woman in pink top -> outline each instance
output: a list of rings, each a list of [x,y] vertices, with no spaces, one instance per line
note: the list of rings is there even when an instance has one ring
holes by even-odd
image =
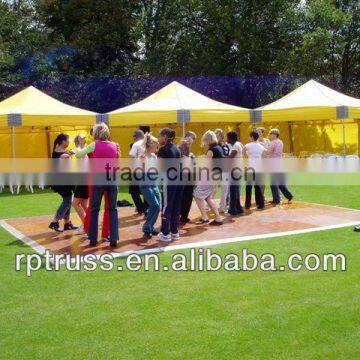
[[[280,204],[281,199],[280,198],[280,190],[283,195],[288,201],[290,203],[293,198],[292,194],[287,187],[285,183],[285,178],[284,174],[280,172],[272,173],[271,180],[271,186],[270,186],[273,198],[273,205]],[[279,139],[280,131],[275,128],[270,130],[269,136],[271,141],[268,149],[266,152],[266,157],[274,159],[281,159],[283,151],[283,142]],[[276,167],[276,160],[274,160],[274,167]]]
[[[109,199],[110,231],[110,247],[116,247],[119,238],[118,227],[117,198],[117,186],[112,184],[107,184],[104,177],[104,184],[94,184],[91,199],[91,215],[89,237],[91,247],[92,246],[96,246],[98,238],[98,218],[102,196],[106,193]],[[94,142],[84,149],[83,149],[75,153],[77,157],[81,157],[88,153],[92,153],[94,159],[106,159],[106,163],[109,163],[109,159],[114,159],[119,158],[119,149],[118,144],[110,141],[110,134],[108,126],[104,123],[94,125],[93,132]],[[103,164],[96,161],[96,169],[105,174],[105,160]]]

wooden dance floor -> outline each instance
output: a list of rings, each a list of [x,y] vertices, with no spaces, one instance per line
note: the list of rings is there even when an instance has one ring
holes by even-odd
[[[182,227],[180,231],[181,239],[169,244],[160,242],[156,236],[147,242],[143,242],[141,227],[144,221],[143,216],[134,215],[134,208],[119,208],[119,230],[120,240],[116,249],[110,248],[109,243],[101,240],[97,247],[89,247],[86,235],[78,235],[75,230],[61,233],[56,233],[47,228],[52,216],[41,216],[24,218],[8,219],[2,221],[2,226],[11,233],[42,254],[46,249],[57,254],[90,254],[115,253],[120,256],[133,252],[144,253],[203,246],[209,246],[217,244],[309,232],[352,225],[360,221],[360,211],[329,206],[298,202],[273,207],[270,203],[263,211],[252,209],[243,216],[239,217],[225,217],[223,226],[215,227],[204,225],[188,224]],[[199,213],[194,203],[189,217],[193,220],[199,219]]]

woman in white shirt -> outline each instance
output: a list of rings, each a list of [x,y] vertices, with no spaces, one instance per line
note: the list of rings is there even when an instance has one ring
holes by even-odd
[[[243,214],[243,209],[240,202],[240,197],[241,189],[240,180],[231,179],[230,187],[229,191],[230,193],[230,204],[229,209],[227,213],[233,216],[238,216]],[[232,131],[227,134],[227,142],[229,145],[230,151],[229,155],[229,159],[241,159],[242,157],[243,148],[242,144],[238,141],[238,137],[236,131]],[[234,167],[240,167],[242,164],[231,163],[231,168],[234,169]],[[237,175],[232,172],[231,171],[232,176]]]
[[[243,153],[248,156],[249,162],[249,166],[254,169],[255,182],[254,184],[253,179],[248,179],[248,183],[246,186],[246,195],[245,208],[250,210],[251,204],[252,190],[253,184],[255,189],[255,197],[256,205],[259,210],[264,209],[264,205],[265,201],[264,199],[264,195],[259,184],[258,185],[259,177],[256,172],[259,167],[259,162],[261,161],[262,155],[265,149],[258,141],[259,136],[257,131],[252,131],[250,134],[250,142],[244,146]],[[247,174],[248,178],[251,175]]]

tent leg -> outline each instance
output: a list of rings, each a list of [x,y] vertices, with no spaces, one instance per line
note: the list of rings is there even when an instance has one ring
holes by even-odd
[[[238,134],[239,138],[239,142],[241,138],[241,123],[238,123],[237,126]]]
[[[185,120],[182,124],[182,135],[184,139],[186,132],[186,123]]]
[[[47,127],[45,128],[46,132],[47,148],[48,156],[51,157],[51,151],[50,138],[50,134],[49,127]]]
[[[346,154],[346,141],[345,126],[345,122],[343,118],[342,122],[343,130],[343,155],[345,158]]]
[[[357,122],[358,132],[358,155],[360,158],[360,121],[358,118]]]
[[[288,128],[290,144],[290,153],[294,155],[294,142],[292,128],[291,122],[288,122]]]
[[[14,125],[12,128],[12,158],[16,158],[16,133]]]

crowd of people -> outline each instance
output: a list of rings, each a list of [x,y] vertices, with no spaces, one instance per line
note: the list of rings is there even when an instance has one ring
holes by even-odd
[[[240,216],[251,207],[252,191],[254,187],[256,208],[262,211],[265,207],[264,185],[262,181],[246,183],[245,211],[241,203],[241,183],[232,179],[221,183],[221,194],[219,204],[214,200],[219,183],[164,183],[159,191],[159,184],[155,181],[148,181],[140,184],[134,183],[129,184],[129,192],[133,200],[137,214],[145,216],[142,228],[144,242],[157,235],[162,242],[171,242],[179,239],[179,227],[193,221],[189,217],[190,212],[194,199],[202,217],[195,223],[200,225],[219,226],[223,225],[224,216]],[[110,247],[116,247],[119,239],[117,200],[118,190],[116,184],[91,184],[90,180],[88,185],[71,186],[67,185],[56,185],[51,188],[62,197],[62,201],[49,227],[58,232],[73,230],[87,234],[91,246],[98,245],[99,212],[103,196],[105,203],[101,237],[110,242]],[[269,139],[265,137],[265,128],[256,128],[249,135],[249,141],[244,146],[239,140],[238,135],[234,130],[227,133],[220,129],[206,131],[201,138],[201,144],[204,149],[204,157],[210,161],[218,161],[222,159],[241,159],[247,156],[250,166],[261,158],[282,158],[283,143],[280,139],[279,129],[270,129]],[[191,147],[198,137],[194,132],[188,131],[178,144],[175,144],[176,132],[169,128],[163,128],[157,137],[153,136],[148,129],[137,129],[133,135],[134,141],[130,147],[129,158],[156,164],[157,159],[180,159],[184,161],[194,161],[195,157]],[[67,159],[71,157],[82,158],[119,159],[121,155],[119,145],[111,140],[109,127],[104,123],[94,125],[91,132],[94,141],[87,145],[85,135],[79,134],[74,138],[75,150],[68,151],[70,140],[68,135],[64,133],[58,135],[54,142],[52,159]],[[281,182],[272,182],[270,186],[272,194],[272,204],[275,206],[281,202],[280,191],[290,203],[293,198],[282,177]],[[73,225],[70,219],[71,206],[75,209],[82,223],[79,227]],[[161,212],[161,226],[158,232],[155,226]],[[213,221],[208,217],[209,209],[215,215]],[[64,226],[60,227],[60,220],[64,220]]]

